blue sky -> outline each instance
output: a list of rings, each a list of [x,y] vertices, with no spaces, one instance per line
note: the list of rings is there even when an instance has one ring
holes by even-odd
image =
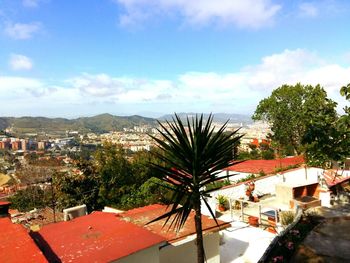
[[[0,0],[0,116],[31,116],[68,117],[89,116],[106,112],[118,115],[139,114],[149,116],[159,116],[167,113],[188,111],[195,112],[219,112],[251,114],[260,100],[268,96],[272,90],[283,84],[321,84],[327,91],[330,97],[339,103],[339,113],[346,103],[339,95],[340,87],[350,82],[350,1],[344,0],[290,1],[270,0],[75,0]]]

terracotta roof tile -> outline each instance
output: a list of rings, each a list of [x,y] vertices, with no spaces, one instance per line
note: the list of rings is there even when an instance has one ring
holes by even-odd
[[[288,168],[286,167],[291,166],[298,165],[304,163],[304,160],[302,156],[295,156],[297,157],[292,157],[280,159],[270,160],[248,160],[234,165],[228,168],[226,170],[245,173],[252,173],[257,174],[262,171],[266,174],[270,174],[275,173],[275,170],[279,168]]]
[[[0,262],[13,263],[35,263],[48,262],[40,250],[36,245],[29,235],[26,229],[21,225],[13,224],[9,218],[0,218],[0,229],[1,227],[0,236]]]
[[[162,215],[168,211],[166,205],[152,205],[144,207],[130,210],[123,213],[118,214],[118,216],[122,217],[129,222],[142,226],[156,234],[163,236],[168,242],[172,243],[180,240],[192,235],[196,233],[195,228],[194,217],[195,213],[192,211],[185,224],[183,228],[177,233],[175,229],[170,229],[167,225],[163,227],[165,219],[157,221],[153,223],[146,225],[150,221]],[[216,232],[220,230],[224,229],[230,226],[229,223],[217,220],[219,224],[220,228],[216,225],[215,221],[207,216],[202,215],[202,227],[204,233],[209,232]]]
[[[331,187],[346,181],[349,180],[350,180],[350,175],[342,175],[340,172],[340,174],[336,171],[332,170],[328,170],[324,172],[323,175],[324,178],[328,187]]]
[[[134,224],[126,222],[117,217],[115,214],[102,212],[94,212],[94,213],[74,219],[74,220],[44,226],[34,237],[48,258],[53,261],[58,259],[64,262],[108,262],[122,258],[140,250],[162,243],[166,239]]]

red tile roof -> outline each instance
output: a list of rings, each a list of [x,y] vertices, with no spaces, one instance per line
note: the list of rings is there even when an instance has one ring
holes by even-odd
[[[298,156],[294,157],[290,157],[281,159],[271,160],[249,160],[239,163],[228,168],[226,170],[245,173],[250,173],[257,174],[262,171],[266,174],[270,174],[275,173],[275,170],[279,168],[288,168],[286,167],[291,166],[298,165],[304,163],[304,160],[302,156]]]
[[[331,187],[346,181],[349,180],[350,180],[350,174],[349,176],[343,175],[342,174],[337,172],[337,171],[332,170],[328,170],[324,172],[323,175],[324,178],[328,187]]]
[[[108,262],[119,259],[141,250],[165,242],[164,238],[136,225],[120,219],[115,214],[102,212],[94,212],[92,214],[80,217],[73,220],[44,226],[34,238],[35,238],[47,257],[52,261],[60,259],[63,262]]]
[[[21,225],[13,224],[9,218],[0,218],[0,262],[13,263],[19,263],[23,262],[27,263],[35,263],[48,262],[40,250],[36,245],[29,235],[26,229]]]
[[[152,220],[162,215],[169,210],[167,210],[167,206],[158,204],[130,210],[123,213],[118,214],[118,216],[122,217],[129,222],[142,226],[156,234],[163,236],[168,242],[173,243],[180,240],[192,235],[196,233],[195,229],[194,216],[195,215],[194,211],[190,214],[183,228],[177,233],[174,229],[170,229],[167,225],[163,227],[165,219],[163,219],[147,225],[146,224]],[[220,228],[216,225],[215,221],[207,216],[202,215],[202,227],[204,233],[212,232],[216,232],[231,226],[229,223],[217,220]]]

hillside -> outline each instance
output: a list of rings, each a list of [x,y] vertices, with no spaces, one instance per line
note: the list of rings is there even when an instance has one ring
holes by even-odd
[[[132,116],[116,116],[109,114],[102,114],[91,117],[85,117],[74,119],[57,118],[35,117],[21,117],[17,118],[13,117],[0,117],[0,130],[10,128],[12,133],[18,135],[29,133],[63,134],[68,130],[73,130],[83,132],[89,132],[102,133],[112,131],[118,131],[124,128],[131,128],[136,125],[155,125],[157,120],[136,115]]]
[[[218,113],[214,113],[214,122],[225,123],[228,119],[230,124],[231,123],[237,123],[250,124],[253,122],[250,116],[248,115],[238,114]],[[181,112],[183,113],[178,113],[178,116],[183,120],[185,120],[187,116],[191,118],[192,117],[196,115],[196,113],[191,113]],[[168,114],[163,116],[158,119],[162,121],[165,120],[172,120],[173,115]],[[204,119],[208,119],[209,114],[204,114]]]

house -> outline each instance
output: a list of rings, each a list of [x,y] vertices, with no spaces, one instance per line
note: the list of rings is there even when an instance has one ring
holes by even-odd
[[[0,202],[0,225],[1,229],[0,234],[0,262],[13,263],[23,262],[34,263],[41,263],[48,262],[41,251],[36,245],[29,235],[27,230],[21,225],[17,224],[13,224],[10,219],[8,213],[9,202]]]
[[[159,262],[159,247],[165,243],[165,238],[136,225],[123,220],[112,213],[98,212],[94,212],[88,215],[79,217],[72,220],[44,226],[41,230],[32,234],[33,238],[44,253],[50,262],[118,262],[122,263],[131,262]]]
[[[44,226],[37,232],[30,234],[50,262],[153,262],[157,263],[192,262],[196,262],[196,247],[195,242],[196,234],[194,222],[194,212],[191,213],[183,228],[179,231],[163,227],[164,219],[147,225],[153,219],[163,214],[167,211],[167,206],[156,204],[119,213],[97,212],[68,221]],[[214,220],[206,216],[202,216],[203,233],[207,262],[220,262],[219,241],[219,231],[228,228],[231,224],[218,220],[218,226]]]
[[[127,221],[149,230],[153,233],[163,237],[167,241],[166,245],[160,246],[159,257],[159,263],[178,263],[176,262],[189,263],[196,262],[197,258],[195,241],[196,237],[196,233],[194,220],[195,212],[192,211],[182,229],[177,232],[176,230],[164,225],[166,219],[163,219],[147,225],[147,223],[169,211],[167,207],[168,206],[156,204],[134,209],[118,214],[122,218]],[[202,215],[202,223],[204,246],[206,257],[208,263],[220,262],[220,255],[219,246],[220,240],[219,231],[229,227],[231,224],[218,220],[218,226],[213,218],[212,219],[207,216]]]

